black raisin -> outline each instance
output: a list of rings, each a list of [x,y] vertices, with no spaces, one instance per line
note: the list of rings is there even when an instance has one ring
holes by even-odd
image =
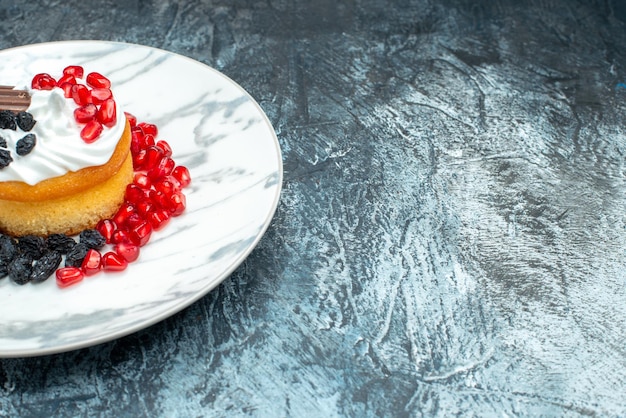
[[[0,149],[0,169],[7,167],[13,160],[9,151],[5,149]]]
[[[31,256],[22,254],[13,259],[8,265],[8,274],[11,280],[20,285],[26,284],[30,280],[30,276],[32,268],[32,264],[33,260]]]
[[[0,129],[7,129],[16,130],[17,125],[16,124],[16,118],[14,113],[8,110],[1,110],[0,113]]]
[[[36,122],[31,114],[27,112],[23,111],[22,111],[17,114],[16,119],[16,123],[18,127],[22,130],[27,132],[31,130],[34,126]]]
[[[18,251],[20,254],[29,255],[34,259],[38,259],[42,256],[46,249],[45,240],[41,237],[33,235],[26,235],[18,239]]]
[[[22,138],[17,141],[16,146],[16,151],[19,156],[24,156],[30,153],[36,144],[36,136],[31,133],[26,135]]]
[[[81,232],[79,236],[79,242],[85,244],[89,248],[98,250],[102,248],[106,243],[106,239],[102,236],[98,230],[92,229],[86,229]]]
[[[81,267],[83,261],[89,249],[84,243],[77,243],[67,255],[66,254],[65,265],[67,267]]]
[[[0,260],[0,279],[1,279],[7,276],[8,272],[8,265],[11,260]]]
[[[0,148],[7,148],[7,142],[5,138],[1,136],[0,137]]]
[[[72,238],[64,234],[51,234],[46,239],[46,248],[49,250],[53,250],[58,252],[62,254],[66,254],[76,245],[76,241]]]
[[[42,257],[35,261],[35,262],[30,273],[30,280],[34,283],[40,283],[48,279],[55,271],[60,264],[62,259],[62,255],[56,251],[47,251]]]
[[[16,241],[12,238],[4,234],[0,234],[0,260],[8,261],[12,260],[17,252]]]

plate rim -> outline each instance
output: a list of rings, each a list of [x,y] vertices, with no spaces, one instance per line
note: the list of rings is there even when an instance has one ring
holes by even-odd
[[[110,342],[148,328],[184,310],[205,296],[227,279],[248,257],[256,247],[267,231],[276,213],[282,192],[284,177],[283,157],[276,131],[264,110],[248,91],[227,75],[205,63],[179,53],[151,46],[128,42],[103,40],[75,39],[77,40],[64,40],[27,44],[1,49],[0,54],[33,47],[44,47],[48,45],[83,44],[113,45],[152,50],[162,54],[171,55],[195,65],[199,65],[223,79],[242,93],[256,109],[271,136],[277,163],[277,174],[275,191],[271,202],[270,209],[266,214],[262,226],[248,247],[238,255],[222,273],[212,277],[209,283],[191,296],[186,298],[153,316],[123,329],[75,342],[42,348],[11,349],[7,350],[0,348],[0,358],[25,358],[59,354]]]

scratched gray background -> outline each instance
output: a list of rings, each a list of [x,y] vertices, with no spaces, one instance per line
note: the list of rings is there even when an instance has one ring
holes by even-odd
[[[268,233],[248,259],[220,287],[184,311],[148,329],[110,343],[61,355],[0,361],[0,416],[71,416],[321,416],[626,416],[626,182],[626,5],[619,0],[401,1],[127,1],[123,2],[43,1],[20,5],[0,0],[0,48],[53,40],[100,39],[138,43],[177,52],[213,66],[245,87],[265,110],[276,130],[284,155],[285,180],[281,203]]]

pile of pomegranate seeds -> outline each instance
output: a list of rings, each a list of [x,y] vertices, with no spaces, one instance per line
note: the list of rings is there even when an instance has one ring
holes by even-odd
[[[85,77],[83,83],[84,69],[80,66],[73,65],[65,68],[62,75],[58,80],[46,73],[41,73],[34,76],[31,83],[31,88],[41,90],[51,90],[56,87],[63,89],[65,97],[74,101],[79,107],[74,110],[74,118],[78,124],[83,125],[80,135],[85,142],[91,143],[97,140],[101,134],[104,126],[110,127],[115,125],[117,117],[116,110],[116,104],[112,94],[110,81],[102,75],[96,72],[91,72]]]
[[[111,249],[103,253],[95,249],[89,249],[80,267],[64,267],[56,270],[56,281],[59,287],[66,287],[79,282],[86,276],[90,276],[102,271],[121,271],[126,269],[128,265],[139,257],[140,248],[147,244],[153,231],[158,231],[167,225],[171,218],[181,215],[186,207],[186,199],[183,190],[191,181],[189,170],[183,166],[175,164],[169,144],[163,140],[156,140],[158,132],[156,125],[143,122],[137,124],[137,119],[131,114],[125,113],[132,131],[131,152],[135,174],[133,182],[126,187],[125,200],[113,218],[101,220],[95,228],[102,236]]]

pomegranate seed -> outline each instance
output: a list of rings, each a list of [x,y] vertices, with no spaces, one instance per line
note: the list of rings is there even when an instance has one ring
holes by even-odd
[[[64,288],[79,282],[84,278],[84,274],[80,268],[74,267],[65,267],[56,270],[55,274],[56,278],[56,282],[59,287]]]
[[[130,242],[136,245],[141,246],[145,245],[149,240],[153,229],[150,223],[144,220],[143,222],[135,226],[129,230],[129,234]]]
[[[74,76],[70,74],[64,74],[57,82],[57,86],[60,87],[64,84],[66,83],[70,83],[72,85],[76,84],[77,82]]]
[[[100,220],[96,226],[96,230],[104,237],[107,243],[111,243],[113,233],[117,230],[117,226],[113,220],[109,219]]]
[[[100,252],[94,249],[89,249],[81,265],[82,270],[86,276],[90,276],[95,274],[99,272],[102,266],[101,263],[102,256],[101,256]]]
[[[134,212],[128,216],[125,222],[125,226],[129,229],[129,232],[132,232],[132,229],[145,222],[145,220],[138,212]],[[132,238],[132,233],[131,235],[131,240]]]
[[[157,209],[154,203],[148,200],[142,200],[141,202],[137,203],[137,212],[145,218],[147,218],[148,215],[153,212]]]
[[[140,173],[135,173],[133,181],[136,185],[144,189],[148,189],[151,187],[152,183],[150,179],[146,174],[142,173],[138,172]]]
[[[34,76],[31,83],[31,87],[34,89],[43,90],[52,90],[56,85],[56,81],[53,77],[46,73],[41,73]]]
[[[74,65],[70,65],[72,66],[67,66],[63,71],[64,76],[65,75],[71,75],[75,77],[75,78],[79,78],[82,79],[84,74],[84,70],[82,66]]]
[[[160,230],[168,224],[171,217],[169,212],[165,209],[156,210],[151,212],[146,215],[146,218],[153,228],[155,230]]]
[[[172,176],[178,180],[182,188],[186,187],[190,184],[191,180],[190,174],[188,169],[184,166],[177,166],[172,172]]]
[[[115,123],[117,118],[116,115],[116,105],[114,99],[106,99],[101,105],[97,113],[97,118],[100,123],[109,127],[113,126]]]
[[[91,95],[95,104],[100,104],[109,99],[112,99],[113,96],[111,90],[107,88],[95,88],[91,90]]]
[[[135,171],[142,170],[145,164],[146,161],[147,151],[142,149],[132,153],[133,163],[133,167]]]
[[[123,229],[117,229],[113,234],[111,239],[111,243],[116,244],[118,244],[126,242],[130,242],[129,232]]]
[[[165,156],[170,157],[171,157],[173,152],[171,147],[167,141],[163,140],[158,140],[155,145],[163,151]]]
[[[140,247],[134,244],[128,242],[125,242],[114,245],[114,251],[121,256],[128,262],[133,262],[137,260],[139,256],[140,251]]]
[[[128,218],[131,214],[136,212],[135,208],[133,204],[129,202],[125,202],[118,210],[116,214],[114,215],[113,220],[119,228],[124,226]]]
[[[160,161],[164,156],[162,150],[158,148],[154,145],[146,147],[146,154],[144,163],[144,167],[149,170],[157,166]]]
[[[125,193],[125,200],[133,204],[136,204],[144,200],[145,195],[144,190],[139,186],[133,183],[127,185]]]
[[[86,105],[79,107],[74,110],[74,117],[77,123],[85,123],[89,122],[95,118],[97,111],[96,105],[90,103]]]
[[[82,106],[87,104],[92,103],[92,99],[90,90],[84,85],[80,84],[73,85],[71,90],[73,99],[77,105]]]
[[[103,128],[101,124],[96,120],[90,120],[84,127],[81,131],[80,135],[83,140],[87,143],[93,143],[99,137],[102,132]]]
[[[86,80],[88,85],[93,88],[110,88],[111,84],[109,80],[104,76],[96,72],[92,72],[87,75]]]
[[[154,189],[168,196],[180,190],[178,186],[178,182],[170,176],[166,177],[168,178],[163,178],[154,183]],[[169,179],[175,180],[173,181]]]
[[[158,207],[160,208],[164,208],[169,210],[170,202],[168,196],[161,192],[153,189],[154,190],[150,190],[149,195],[150,200]]]
[[[72,98],[72,86],[75,85],[68,82],[65,82],[59,86],[64,92],[64,97],[70,99],[68,98]]]
[[[115,252],[111,251],[106,253],[102,256],[102,266],[105,271],[122,271],[126,269],[128,265],[128,261],[123,257]]]
[[[131,113],[125,112],[124,111],[127,121],[128,119],[131,128],[133,128],[136,126],[137,122],[137,118],[133,115]]]
[[[184,211],[186,207],[186,199],[184,193],[178,192],[173,194],[170,198],[170,200],[168,208],[172,216],[177,216],[181,215]]]
[[[156,125],[144,122],[142,122],[137,125],[138,126],[142,129],[145,134],[150,134],[154,136],[155,138],[158,134],[158,129]]]
[[[159,179],[170,175],[175,167],[175,161],[169,157],[163,156],[156,166],[148,170],[147,175],[153,180]]]

